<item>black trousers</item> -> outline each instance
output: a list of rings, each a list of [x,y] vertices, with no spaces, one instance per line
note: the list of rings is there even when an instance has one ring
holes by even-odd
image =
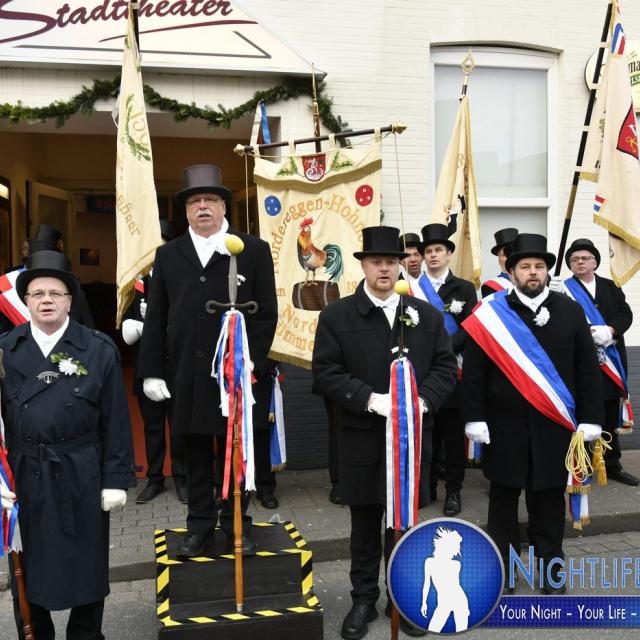
[[[258,494],[274,493],[277,485],[276,480],[276,474],[271,469],[270,441],[271,439],[271,429],[254,429],[254,447],[255,477],[256,489]]]
[[[104,640],[105,636],[101,633],[104,605],[104,599],[97,602],[71,608],[66,630],[66,640]],[[55,631],[50,612],[39,605],[30,603],[30,609],[33,634],[36,640],[53,640],[55,636]],[[14,597],[13,602],[14,615],[18,632],[18,640],[24,640],[23,622],[19,607],[18,599]]]
[[[443,408],[435,414],[432,436],[433,440],[433,460],[437,461],[440,457],[440,452],[444,447],[445,481],[446,491],[458,491],[462,488],[465,472],[464,427],[459,408]],[[431,487],[436,488],[438,480],[435,464],[430,471],[431,481]]]
[[[536,557],[541,558],[546,562],[555,557],[564,558],[562,547],[565,522],[565,487],[538,490],[525,489],[526,506],[528,514],[528,536],[530,544],[534,547]],[[491,482],[490,487],[488,521],[488,532],[494,541],[506,564],[509,557],[509,544],[519,553],[521,543],[518,522],[518,504],[521,488],[507,486]]]
[[[139,406],[144,423],[145,449],[147,464],[147,477],[149,482],[153,484],[164,484],[164,479],[163,469],[166,452],[166,438],[165,434],[166,428],[167,402],[155,402],[146,397],[143,393],[139,393],[137,397]],[[173,436],[169,427],[170,452],[172,475],[176,483],[186,484],[185,458],[181,438]]]
[[[372,604],[376,602],[380,596],[379,581],[380,562],[384,552],[385,568],[387,564],[395,543],[395,537],[393,529],[384,529],[384,550],[382,540],[381,526],[385,512],[383,505],[373,504],[370,505],[351,505],[351,533],[350,540],[351,562],[350,577],[352,585],[351,596],[354,604],[361,603]]]
[[[621,452],[618,433],[614,432],[618,425],[619,412],[620,408],[620,398],[605,399],[605,422],[602,429],[611,435],[611,440],[610,442],[611,450],[606,450],[604,458],[607,470],[618,471],[621,467]]]
[[[216,468],[220,470],[220,475],[222,479],[225,460],[225,448],[226,436],[217,436],[206,434],[189,434],[182,436],[186,462],[188,497],[187,529],[192,532],[203,532],[214,528],[218,521],[218,510],[214,498]],[[233,488],[235,484],[234,474],[230,471],[230,479],[229,496],[227,500],[223,500],[220,507],[220,527],[230,538],[233,534]],[[252,519],[246,515],[248,500],[246,492],[242,491],[242,508],[243,530],[248,534]],[[216,441],[215,454],[214,456],[214,437]]]

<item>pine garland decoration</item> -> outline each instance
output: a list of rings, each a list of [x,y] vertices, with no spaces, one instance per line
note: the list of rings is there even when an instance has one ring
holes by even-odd
[[[233,121],[247,114],[253,114],[259,101],[263,100],[268,105],[305,95],[312,96],[311,84],[307,78],[296,78],[286,80],[270,89],[256,92],[250,100],[232,109],[227,109],[220,104],[216,110],[207,105],[203,109],[194,103],[188,104],[164,97],[148,85],[143,85],[145,100],[148,105],[173,114],[174,120],[179,123],[191,118],[204,120],[209,128],[223,127],[229,129]],[[81,91],[67,101],[55,101],[44,107],[25,107],[21,101],[14,105],[8,103],[0,104],[0,117],[14,124],[25,122],[29,124],[43,123],[49,119],[55,119],[56,128],[61,128],[72,115],[79,113],[89,116],[95,112],[95,102],[117,97],[120,85],[120,75],[110,80],[94,80],[92,87],[83,86]],[[338,133],[348,128],[348,124],[332,112],[333,100],[324,95],[325,84],[320,82],[316,85],[320,118],[324,126],[333,133]]]

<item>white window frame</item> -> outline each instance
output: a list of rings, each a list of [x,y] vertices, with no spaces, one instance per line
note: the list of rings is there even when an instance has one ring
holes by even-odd
[[[482,197],[481,187],[478,188],[478,206],[496,208],[546,208],[547,212],[546,222],[548,245],[551,249],[559,243],[560,235],[558,204],[558,56],[553,53],[504,47],[471,47],[476,67],[491,67],[512,69],[543,70],[547,72],[547,197]],[[460,68],[460,87],[464,78],[460,64],[469,50],[470,46],[433,46],[430,53],[431,111],[432,168],[430,179],[430,192],[433,198],[435,194],[437,174],[440,168],[436,166],[435,147],[436,126],[435,117],[435,66],[452,66]],[[473,130],[473,71],[469,77],[468,91],[471,109],[471,124]]]

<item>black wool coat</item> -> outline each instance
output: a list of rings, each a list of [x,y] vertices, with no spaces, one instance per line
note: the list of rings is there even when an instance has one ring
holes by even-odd
[[[613,327],[615,332],[616,345],[626,372],[628,372],[626,351],[624,339],[624,333],[630,328],[633,321],[633,313],[629,305],[626,301],[625,294],[612,280],[596,275],[595,304],[605,320],[607,325]],[[620,389],[606,374],[602,373],[605,400],[618,398],[623,395]],[[579,279],[574,276],[573,278],[590,294],[582,284]]]
[[[229,256],[215,253],[203,269],[189,232],[157,249],[139,357],[137,375],[142,379],[152,377],[165,379],[172,397],[169,404],[170,423],[174,434],[226,434],[226,420],[221,413],[218,383],[211,375],[212,363],[224,311],[217,310],[214,315],[206,312],[205,305],[210,300],[229,302],[228,288]],[[244,313],[250,353],[257,381],[253,386],[255,428],[267,427],[268,401],[271,382],[268,372],[267,356],[272,343],[277,321],[277,305],[273,264],[268,243],[253,236],[236,233],[244,242],[245,249],[237,258],[238,271],[245,279],[238,288],[237,303],[256,301],[259,309],[254,315]]]
[[[462,322],[471,314],[477,302],[477,296],[475,287],[473,283],[456,276],[449,270],[448,275],[438,293],[446,305],[455,300],[464,302],[462,310],[459,314],[451,314],[458,325],[458,331],[451,336],[452,348],[456,354],[464,354],[468,336],[466,332],[461,326]],[[460,384],[456,383],[455,387],[443,406],[447,408],[458,408],[460,404]]]
[[[2,387],[2,410],[5,422],[9,461],[15,477],[27,588],[27,600],[51,610],[59,610],[99,601],[109,593],[108,570],[109,514],[101,510],[101,489],[125,489],[135,485],[130,421],[117,348],[110,338],[70,320],[69,326],[50,354],[63,352],[80,361],[88,372],[84,376],[61,374],[47,385],[42,372],[58,372],[58,365],[45,358],[32,336],[29,322],[17,327],[0,339],[5,371]]]
[[[400,306],[392,331],[382,309],[374,305],[365,292],[361,281],[354,294],[333,302],[320,313],[315,340],[312,365],[314,393],[325,397],[337,404],[339,430],[340,497],[344,504],[386,504],[385,418],[366,411],[371,393],[389,393],[390,365],[397,355],[391,350],[398,345]],[[418,392],[427,404],[428,410],[423,423],[423,437],[430,437],[424,430],[432,426],[432,416],[440,407],[455,385],[456,363],[450,339],[444,328],[442,316],[434,307],[419,299],[409,298],[405,304],[418,310],[420,320],[416,327],[404,327],[404,342],[416,374]]]
[[[483,472],[490,481],[503,485],[537,490],[565,486],[567,479],[565,459],[572,433],[565,427],[547,418],[528,402],[474,341],[469,338],[465,355],[462,379],[461,408],[464,422],[482,421],[488,424],[491,443],[483,447]],[[575,400],[578,423],[604,424],[602,385],[593,341],[581,307],[565,295],[551,292],[543,304],[549,310],[550,318],[544,326],[539,327],[533,323],[534,312],[520,302],[514,291],[507,295],[508,303],[531,330],[550,359]]]

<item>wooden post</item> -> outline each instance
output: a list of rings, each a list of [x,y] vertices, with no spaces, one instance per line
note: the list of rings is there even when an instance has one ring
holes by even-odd
[[[554,276],[559,276],[564,261],[563,256],[566,246],[575,201],[581,170],[582,163],[587,139],[587,132],[590,125],[593,108],[595,103],[597,88],[600,78],[603,58],[611,22],[613,16],[612,13],[613,3],[611,0],[608,5],[595,67],[593,79],[593,83],[594,87],[591,89],[581,138],[570,192],[569,196],[561,238],[556,260]]]
[[[18,595],[20,614],[22,618],[25,640],[35,640],[35,636],[32,627],[30,608],[27,600],[25,575],[21,560],[21,554],[11,550],[11,557],[13,564],[16,581],[18,589]]]

